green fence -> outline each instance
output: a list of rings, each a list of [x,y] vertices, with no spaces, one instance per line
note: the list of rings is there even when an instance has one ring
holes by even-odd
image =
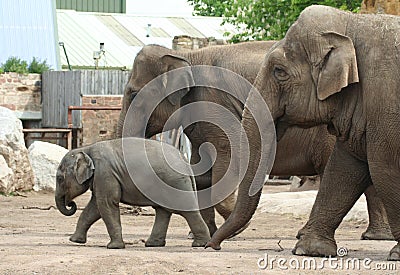
[[[118,13],[126,13],[126,0],[56,0],[56,9],[67,9],[79,11],[90,12]]]

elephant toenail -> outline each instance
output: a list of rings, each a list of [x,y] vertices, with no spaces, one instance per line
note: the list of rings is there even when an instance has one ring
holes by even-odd
[[[296,255],[304,255],[306,254],[304,250],[303,249],[298,247],[298,248],[293,249],[292,253]]]
[[[400,259],[400,254],[397,252],[392,252],[388,258],[389,261],[399,261]]]

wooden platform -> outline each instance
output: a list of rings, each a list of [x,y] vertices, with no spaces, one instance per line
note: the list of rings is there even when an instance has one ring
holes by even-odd
[[[67,147],[68,151],[72,149],[72,129],[58,128],[33,128],[31,129],[23,129],[24,136],[25,142],[28,140],[58,140],[62,139],[66,140]],[[37,133],[42,134],[39,136],[32,136],[33,133]],[[61,136],[57,135],[59,134],[63,134]]]

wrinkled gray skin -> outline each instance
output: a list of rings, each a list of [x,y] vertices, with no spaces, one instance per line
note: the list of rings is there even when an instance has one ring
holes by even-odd
[[[265,54],[275,42],[271,41],[253,42],[232,45],[211,47],[198,50],[183,52],[176,52],[157,45],[145,46],[139,53],[135,60],[130,78],[124,94],[122,111],[120,115],[118,133],[121,137],[126,113],[133,96],[145,86],[152,79],[168,71],[182,66],[197,65],[213,65],[232,70],[253,83],[263,61]],[[290,128],[278,144],[275,161],[271,174],[279,176],[294,175],[302,175],[306,176],[322,174],[335,143],[335,137],[329,134],[325,125],[310,129]],[[197,189],[203,189],[209,187],[220,179],[228,169],[230,159],[230,144],[226,136],[221,129],[209,123],[201,122],[190,125],[184,130],[192,144],[193,151],[192,164],[198,163],[200,159],[198,147],[202,144],[208,142],[213,143],[217,151],[217,158],[211,170],[205,174],[196,177]],[[165,122],[177,108],[192,102],[207,101],[214,102],[228,109],[237,119],[241,120],[243,104],[225,93],[220,91],[196,87],[191,89],[180,98],[169,98],[163,101],[151,116],[146,128],[146,137],[162,132]],[[362,235],[362,239],[393,239],[382,203],[377,196],[372,186],[366,193],[370,220],[368,228]],[[233,194],[215,208],[226,220],[233,210],[236,199]],[[202,210],[202,215],[209,228],[211,235],[217,230],[213,209]],[[230,234],[230,237],[241,231],[243,226]],[[176,129],[181,125],[181,121],[176,121]],[[139,135],[132,131],[132,136]],[[173,105],[171,99],[176,101]],[[206,152],[205,157],[209,157]]]
[[[322,6],[311,6],[303,11],[298,19],[288,31],[284,39],[277,43],[268,53],[257,78],[255,84],[271,111],[279,138],[292,126],[309,127],[327,123],[329,131],[337,137],[333,152],[328,161],[316,200],[308,222],[299,232],[299,240],[292,253],[299,255],[321,256],[336,255],[337,246],[334,237],[335,230],[362,193],[373,184],[386,209],[390,227],[396,241],[400,242],[400,144],[398,136],[400,127],[400,61],[399,42],[400,18],[395,16],[353,14]],[[237,203],[232,214],[222,227],[214,234],[210,244],[217,247],[224,238],[249,221],[258,204],[260,192],[250,197],[248,192],[260,159],[265,166],[259,135],[256,130],[253,118],[245,108],[242,124],[250,138],[250,165],[244,180],[240,183]],[[390,251],[389,260],[400,260],[400,247],[399,243]],[[246,102],[251,109],[256,107],[255,94],[251,93]]]
[[[210,237],[208,229],[201,216],[199,211],[173,211],[162,207],[150,200],[141,193],[131,179],[124,161],[121,144],[121,139],[100,142],[84,147],[72,150],[64,156],[57,171],[55,199],[57,207],[62,214],[69,216],[74,214],[76,210],[76,205],[72,200],[90,189],[92,193],[92,197],[79,218],[75,233],[70,237],[70,241],[78,243],[86,243],[87,233],[91,225],[101,218],[105,222],[107,230],[111,239],[106,248],[118,249],[125,247],[122,237],[119,206],[120,202],[130,205],[141,206],[152,206],[156,212],[155,222],[150,236],[144,245],[149,246],[164,246],[169,221],[172,213],[177,213],[185,218],[194,236],[193,246],[204,246]],[[181,158],[178,149],[166,144],[162,149],[160,141],[146,140],[147,155],[150,163],[156,174],[167,184],[179,190],[192,191],[196,189],[193,177],[180,174],[171,168],[163,158],[163,150],[173,158]],[[130,171],[143,169],[146,158],[137,157],[133,154],[128,154]],[[133,138],[124,140],[132,152],[143,150],[143,139]],[[197,204],[196,196],[193,196],[193,204]]]

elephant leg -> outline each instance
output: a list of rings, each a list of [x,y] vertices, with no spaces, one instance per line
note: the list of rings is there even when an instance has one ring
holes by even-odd
[[[219,203],[215,205],[215,208],[220,215],[221,215],[226,221],[234,209],[236,202],[237,198],[237,194],[236,190],[231,181],[225,185],[226,190],[227,189],[231,188],[232,193],[230,194],[223,200]],[[230,162],[230,155],[218,152],[218,158],[213,167],[212,172],[212,184],[215,184],[224,177],[225,173],[228,171]],[[228,238],[231,238],[237,235],[243,231],[249,226],[250,222],[249,222],[240,229],[229,236]]]
[[[217,229],[217,227],[215,221],[215,212],[214,207],[208,207],[210,208],[201,209],[200,212],[203,219],[207,225],[208,228],[211,235],[213,235]]]
[[[148,239],[145,243],[146,248],[147,247],[161,247],[165,246],[166,241],[165,241],[169,223],[170,221],[171,215],[172,213],[163,208],[159,207],[155,207],[156,214],[155,215],[155,220],[150,237]]]
[[[203,218],[209,229],[210,234],[213,234],[217,229],[217,227],[215,221],[215,214],[214,207],[209,207],[202,209],[200,212]],[[211,169],[204,174],[199,176],[195,176],[197,190],[203,190],[211,187]],[[207,205],[211,205],[211,189],[209,189],[205,192],[209,193],[209,195],[203,197],[204,200],[204,198],[208,201],[199,201],[199,205],[202,206]],[[191,232],[189,236],[192,236]]]
[[[400,175],[400,171],[398,167],[398,163],[393,162],[391,154],[384,153],[381,161],[379,161],[379,156],[377,155],[373,163],[370,164],[370,169],[375,188],[384,205],[387,215],[391,231],[397,244],[391,249],[388,260],[400,261],[400,200],[398,196],[400,192],[399,183]]]
[[[345,216],[368,186],[370,183],[370,176],[367,164],[357,159],[342,148],[342,144],[337,142],[326,167],[324,175],[320,185],[319,191],[314,204],[307,224],[303,227],[298,235],[300,239],[295,246],[292,252],[297,255],[322,256],[335,256],[337,252],[337,246],[334,237],[335,231]]]
[[[184,217],[187,222],[194,237],[192,244],[193,247],[204,247],[206,244],[210,239],[210,234],[208,228],[201,215],[199,211],[188,211],[186,212],[181,212],[180,215]]]
[[[100,180],[105,180],[107,184],[103,184],[103,188],[101,191],[101,195],[98,194],[96,200],[99,211],[102,218],[105,223],[107,230],[111,240],[107,245],[107,248],[111,249],[115,249],[126,248],[122,238],[122,229],[121,225],[119,204],[121,196],[121,191],[119,187],[117,182],[113,183],[105,178]],[[96,181],[96,177],[94,180]]]
[[[87,237],[87,233],[92,224],[93,224],[98,220],[101,218],[100,214],[97,207],[96,200],[95,196],[93,194],[88,204],[83,211],[80,216],[77,225],[76,229],[74,233],[70,238],[69,240],[73,242],[80,243],[86,243]]]
[[[234,192],[232,193],[222,201],[219,204],[215,205],[215,207],[217,211],[225,220],[229,217],[232,212],[236,202],[237,196],[236,192]]]
[[[374,186],[370,185],[365,192],[367,203],[369,219],[369,223],[368,227],[366,231],[362,233],[361,239],[368,240],[394,240],[393,236],[391,232],[387,217],[387,214],[382,201],[378,196]]]
[[[229,168],[230,160],[230,153],[226,152],[219,151],[215,162],[212,169],[212,185],[216,184],[224,177],[227,172]],[[231,193],[219,203],[215,205],[217,211],[225,220],[229,217],[233,210],[235,205],[237,196],[236,193],[236,188],[231,188]],[[226,182],[224,188],[228,189],[234,185],[230,182]],[[214,197],[220,194],[212,194]]]
[[[195,177],[197,190],[203,190],[208,189],[207,192],[208,195],[203,197],[207,201],[199,201],[199,206],[204,209],[200,211],[203,218],[209,229],[211,236],[217,229],[215,221],[215,214],[214,207],[209,207],[203,208],[203,206],[211,205],[211,192],[210,188],[212,184],[212,168],[206,172],[202,174]],[[201,159],[198,150],[198,144],[192,144],[193,147],[192,152],[191,163],[196,164],[201,161]],[[192,238],[193,233],[189,233],[189,237]]]

